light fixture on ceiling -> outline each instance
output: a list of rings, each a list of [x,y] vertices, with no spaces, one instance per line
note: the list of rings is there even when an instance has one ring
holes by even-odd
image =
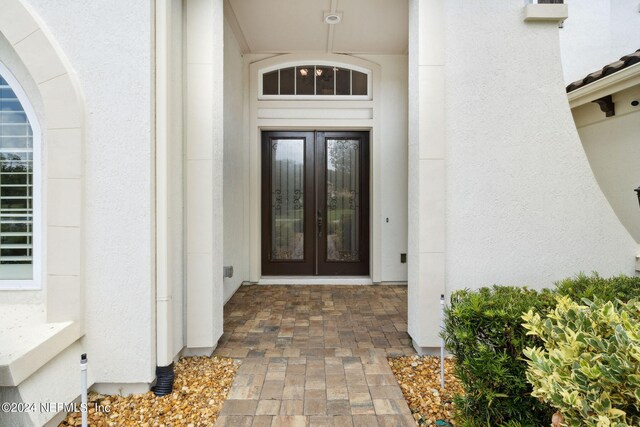
[[[315,72],[318,77],[322,76],[323,72],[323,69],[319,68],[318,69],[317,67]]]
[[[300,68],[302,69],[299,69],[300,75],[304,77],[308,75],[308,69],[304,68]]]
[[[325,12],[324,15],[324,22],[330,25],[334,25],[340,23],[342,19],[342,12]]]

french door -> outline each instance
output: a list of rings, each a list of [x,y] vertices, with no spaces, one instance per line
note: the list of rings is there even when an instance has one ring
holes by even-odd
[[[269,131],[262,134],[262,275],[369,275],[369,132],[347,132]]]

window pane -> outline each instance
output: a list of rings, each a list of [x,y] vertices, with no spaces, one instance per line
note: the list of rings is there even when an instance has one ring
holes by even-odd
[[[314,95],[314,66],[301,66],[296,68],[296,95]]]
[[[291,68],[281,69],[280,72],[280,95],[295,95],[295,70],[292,66]]]
[[[322,95],[336,95],[347,96],[354,95],[358,96],[368,95],[368,74],[334,66],[316,65],[302,65],[294,67],[285,68],[263,74],[263,95],[301,95],[305,96]],[[20,115],[21,111],[14,111],[12,106],[8,106],[5,112],[0,111],[0,115],[5,114],[5,121],[10,121],[17,124],[26,122],[26,118]]]
[[[7,110],[3,111],[0,107],[0,124],[17,123],[21,123],[23,124],[28,123],[25,112],[16,112]]]
[[[359,203],[360,195],[360,141],[355,139],[326,139],[327,161],[326,168],[327,208],[326,214],[327,222],[327,247],[326,260],[331,261],[360,261],[360,248],[359,244],[360,236],[360,207]]]
[[[316,95],[334,95],[334,72],[333,67],[326,67],[316,66]]]
[[[32,260],[33,260],[33,141],[32,131],[23,108],[14,92],[8,85],[4,79],[0,78],[0,280],[25,280],[33,278]]]
[[[5,126],[0,127],[0,138],[5,137],[10,137],[14,136],[21,137],[29,135],[30,128],[28,124],[24,123],[7,123],[3,125]]]
[[[263,95],[278,95],[278,70],[263,74]]]
[[[350,89],[351,83],[351,71],[347,69],[341,69],[339,68],[336,73],[336,95],[350,95],[351,93]]]
[[[271,214],[272,222],[271,227],[272,235],[271,260],[304,260],[304,153],[305,139],[274,139],[270,141],[272,169],[271,176]]]
[[[352,71],[352,95],[367,95],[367,75],[363,73],[355,71]]]

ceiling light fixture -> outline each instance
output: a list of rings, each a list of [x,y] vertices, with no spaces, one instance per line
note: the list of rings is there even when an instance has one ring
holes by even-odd
[[[340,12],[325,12],[324,17],[324,22],[330,25],[334,25],[340,23],[342,19],[342,13]]]
[[[308,72],[309,71],[305,68],[301,68],[302,69],[299,69],[300,74],[304,77],[305,76],[307,76]]]

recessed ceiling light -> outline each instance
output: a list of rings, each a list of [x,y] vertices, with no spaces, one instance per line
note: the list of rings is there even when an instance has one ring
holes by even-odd
[[[325,24],[326,23],[330,25],[334,25],[340,23],[342,19],[342,13],[340,12],[325,12],[324,17]]]

